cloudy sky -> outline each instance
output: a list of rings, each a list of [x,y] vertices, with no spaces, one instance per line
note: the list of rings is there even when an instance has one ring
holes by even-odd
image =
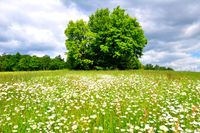
[[[143,28],[148,39],[148,45],[145,47],[144,54],[140,60],[145,64],[149,63],[153,64],[157,64],[165,66],[169,66],[177,70],[181,70],[200,71],[200,0],[16,0],[0,0],[0,54],[4,53],[8,53],[10,54],[18,52],[24,54],[28,54],[42,56],[47,54],[53,57],[60,54],[64,57],[64,54],[66,50],[65,43],[65,39],[64,31],[69,20],[74,20],[81,19],[88,20],[88,16],[98,8],[108,8],[112,10],[115,7],[119,5],[126,10],[129,15],[137,18]]]

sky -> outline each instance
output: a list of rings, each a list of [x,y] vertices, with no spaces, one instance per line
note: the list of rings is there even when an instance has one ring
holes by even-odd
[[[111,10],[119,5],[132,17],[136,17],[144,30],[145,35],[148,39],[148,43],[144,49],[143,55],[140,59],[143,64],[148,64],[148,63],[171,67],[176,70],[183,71],[200,71],[200,0],[16,0],[0,0],[0,54],[6,53],[9,54],[14,54],[17,52],[24,54],[36,55],[38,56],[49,55],[52,57],[59,55],[65,57],[66,48],[65,43],[66,38],[63,31],[65,30],[69,21],[71,20],[75,21],[81,19],[88,21],[90,15],[95,12],[97,8],[108,8]]]

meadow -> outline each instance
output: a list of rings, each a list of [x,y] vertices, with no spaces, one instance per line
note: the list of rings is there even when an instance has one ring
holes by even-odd
[[[190,72],[156,71],[144,71],[140,70],[136,71],[78,71],[60,70],[58,71],[17,72],[4,72],[0,73],[0,133],[8,133],[12,132],[25,133],[46,133],[79,132],[98,133],[103,132],[107,133],[120,132],[146,132],[150,133],[157,132],[188,132],[186,133],[200,132],[200,73]]]

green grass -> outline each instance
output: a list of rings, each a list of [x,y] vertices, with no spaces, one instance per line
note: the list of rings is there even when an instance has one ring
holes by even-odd
[[[88,132],[96,133],[101,132],[154,132],[200,132],[200,73],[190,72],[155,71],[144,71],[140,70],[136,71],[78,71],[61,70],[57,71],[18,72],[6,72],[0,73],[0,132],[17,132],[21,133],[32,132]]]

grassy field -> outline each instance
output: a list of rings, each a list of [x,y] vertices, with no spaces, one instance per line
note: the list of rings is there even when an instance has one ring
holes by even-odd
[[[35,133],[44,132],[81,132],[98,133],[103,132],[107,133],[120,132],[180,132],[200,132],[200,73],[184,72],[150,71],[75,71],[64,70],[60,71],[21,72],[6,72],[0,73],[0,132],[6,133],[15,132],[24,133],[31,132]]]

